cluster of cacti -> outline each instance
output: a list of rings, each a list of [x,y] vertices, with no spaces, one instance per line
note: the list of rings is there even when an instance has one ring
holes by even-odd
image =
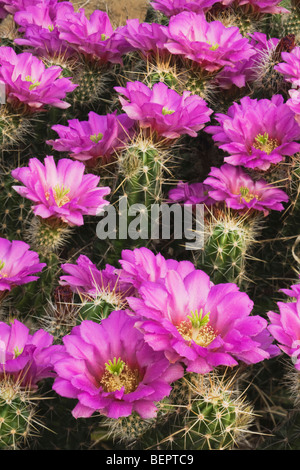
[[[295,0],[158,0],[148,1],[145,20],[131,19],[117,26],[104,10],[95,10],[89,17],[83,7],[59,0],[0,0],[0,443],[0,450],[70,449],[180,451],[300,448],[300,283],[300,3]]]
[[[132,449],[163,450],[222,450],[233,447],[237,443],[245,445],[247,432],[253,422],[253,411],[238,392],[232,377],[226,380],[213,374],[200,375],[190,374],[175,383],[168,399],[160,403],[156,419],[148,420],[142,420],[140,416],[136,414],[116,420],[109,419],[103,423],[102,427],[92,435],[95,440],[113,436],[120,447],[125,445]]]

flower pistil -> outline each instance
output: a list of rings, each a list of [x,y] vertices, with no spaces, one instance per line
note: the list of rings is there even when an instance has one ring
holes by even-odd
[[[25,79],[25,81],[29,82],[32,84],[29,86],[29,90],[31,91],[38,87],[38,86],[42,83],[38,81],[34,81],[34,79],[30,76],[26,76]]]
[[[139,383],[139,375],[138,370],[135,369],[133,370],[123,361],[119,358],[114,357],[113,361],[109,360],[105,365],[106,369],[100,381],[100,385],[101,385],[105,392],[114,392],[124,387],[125,391],[125,394],[131,393],[136,390]]]
[[[162,112],[163,115],[171,115],[175,112],[174,110],[170,110],[165,107],[163,107]]]
[[[55,185],[57,186],[53,187],[53,195],[56,203],[58,207],[61,207],[66,204],[70,201],[69,197],[66,195],[70,192],[70,188],[66,188],[62,185],[63,186]],[[47,200],[49,200],[50,195],[48,191],[45,194]]]
[[[97,143],[95,144],[99,143],[99,141],[101,141],[103,137],[103,133],[99,132],[101,133],[95,134],[90,136],[90,140],[95,143]]]
[[[201,307],[200,311],[191,312],[191,315],[187,316],[187,320],[182,321],[176,328],[182,337],[187,341],[190,347],[192,341],[199,345],[203,347],[207,347],[217,336],[213,328],[209,324],[208,326],[210,312],[203,316],[203,310]]]
[[[253,147],[260,150],[265,152],[269,155],[273,150],[279,146],[279,143],[277,139],[273,139],[268,136],[270,135],[266,132],[263,134],[258,134],[255,138],[255,142],[253,143]]]
[[[259,200],[258,196],[254,194],[250,193],[249,189],[246,187],[242,187],[244,186],[240,187],[240,201],[241,203],[243,198],[247,203],[248,203],[255,199]]]
[[[5,265],[4,261],[0,260],[0,278],[1,278],[7,277],[7,275],[1,272],[5,266]]]

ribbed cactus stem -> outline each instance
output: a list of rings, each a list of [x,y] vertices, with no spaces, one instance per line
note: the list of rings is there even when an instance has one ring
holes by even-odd
[[[244,401],[237,388],[234,380],[214,373],[204,375],[198,374],[189,374],[176,384],[166,404],[161,402],[161,410],[169,410],[169,418],[166,424],[157,422],[157,427],[142,437],[143,448],[151,449],[196,450],[215,450],[232,449],[244,436],[252,422],[253,418],[252,407]]]
[[[55,253],[49,254],[48,252],[47,256],[39,256],[40,261],[46,263],[46,266],[40,275],[38,280],[29,283],[22,286],[16,287],[14,289],[14,300],[16,309],[22,314],[27,315],[29,312],[33,314],[37,317],[45,316],[49,300],[56,286],[57,278],[60,262],[59,258]]]
[[[148,209],[154,203],[159,202],[161,196],[162,174],[162,163],[160,159],[159,151],[154,147],[149,146],[148,148],[129,147],[127,150],[125,155],[123,155],[121,164],[125,179],[123,187],[124,189],[124,193],[127,197],[129,206],[136,204],[144,204]]]
[[[83,302],[82,306],[79,306],[79,312],[78,317],[80,322],[83,320],[91,320],[95,322],[100,322],[104,319],[108,317],[113,311],[123,309],[126,303],[116,292],[110,292],[109,291],[105,292],[99,293],[99,296],[94,300],[87,301]]]
[[[108,223],[110,230],[109,236],[104,226],[105,218],[97,225],[97,234],[100,239],[106,239],[108,246],[99,243],[97,247],[101,253],[104,245],[105,249],[105,263],[116,265],[121,257],[121,250],[126,249],[131,249],[135,247],[148,245],[151,241],[151,232],[155,232],[152,238],[157,238],[157,226],[159,229],[159,213],[155,214],[155,204],[159,205],[162,198],[162,190],[165,174],[169,172],[169,163],[171,157],[165,141],[157,142],[153,139],[153,135],[147,136],[147,128],[137,136],[120,155],[118,160],[119,170],[119,177],[115,194],[112,204],[113,216],[115,220],[113,227]]]
[[[78,86],[69,97],[68,100],[74,108],[82,107],[86,108],[99,101],[107,89],[108,87],[108,82],[111,78],[112,70],[108,70],[104,65],[101,69],[97,65],[87,62],[82,64],[82,67],[78,66],[73,77],[72,82],[78,84]]]
[[[38,252],[44,255],[55,253],[63,247],[67,242],[73,231],[72,227],[58,219],[51,218],[47,219],[43,219],[39,217],[34,217],[31,222],[25,236],[32,248]]]
[[[167,160],[166,152],[145,138],[141,139],[129,146],[122,154],[119,161],[122,181],[119,185],[123,193],[120,197],[119,202],[121,215],[125,216],[124,212],[126,212],[126,221],[122,225],[122,231],[120,230],[120,239],[116,240],[115,247],[120,253],[120,249],[128,248],[132,242],[137,246],[137,244],[146,245],[151,237],[151,211],[152,205],[160,203],[162,195],[162,188],[164,173],[166,158]],[[126,233],[123,232],[126,227]],[[138,220],[134,220],[137,216]],[[134,223],[134,227],[130,224]]]
[[[227,8],[219,3],[215,4],[207,13],[207,17],[209,21],[221,21],[226,27],[230,27],[235,26],[239,28],[241,34],[245,36],[261,29],[264,21],[263,16],[249,4],[243,5],[239,5],[239,2],[234,2],[236,3],[229,5],[231,6]]]
[[[18,384],[14,382],[7,377],[2,376],[0,379],[0,450],[16,449],[25,442],[30,433],[33,416],[33,407],[30,401],[28,392],[22,391]]]
[[[40,327],[51,334],[54,339],[54,343],[58,343],[61,344],[62,339],[65,335],[69,334],[72,329],[78,322],[79,308],[74,299],[74,294],[68,286],[62,286],[58,285],[51,294],[53,295],[46,300],[47,304],[45,305],[43,314],[39,316],[38,321]]]
[[[141,81],[144,81],[145,84],[151,88],[155,83],[163,82],[171,89],[173,89],[180,93],[184,88],[185,78],[185,74],[174,60],[172,56],[166,59],[157,58],[146,63],[146,71],[141,71]]]
[[[198,95],[208,103],[212,103],[216,94],[218,87],[215,85],[213,80],[214,76],[213,74],[205,76],[201,76],[203,75],[197,71],[190,69],[192,70],[187,70],[187,79],[184,85],[184,88],[194,94]]]
[[[253,218],[234,214],[229,212],[225,214],[221,212],[215,216],[208,216],[205,224],[206,230],[204,251],[200,256],[198,263],[198,267],[204,270],[210,275],[212,280],[215,284],[227,282],[233,282],[239,285],[247,278],[245,269],[247,256],[254,240],[258,227],[259,218]]]
[[[0,100],[0,150],[6,150],[10,148],[15,147],[23,143],[33,132],[33,124],[36,118],[31,118],[28,116],[26,116],[21,108],[19,112],[12,110],[8,104],[1,104],[1,99]],[[4,98],[6,97],[2,97],[1,88],[0,89],[0,98]]]
[[[300,5],[298,4],[293,6],[291,7],[293,8],[289,8],[290,14],[283,15],[282,18],[283,35],[294,34],[296,38],[296,42],[298,43],[300,38]]]
[[[138,414],[134,412],[130,416],[117,419],[107,419],[100,428],[94,431],[92,435],[92,440],[96,442],[107,440],[111,440],[120,444],[134,445],[137,440],[141,439],[143,435],[154,427],[156,423],[156,419],[150,419],[146,420],[142,418]]]
[[[20,196],[12,187],[16,182],[10,175],[12,169],[6,169],[0,176],[0,237],[6,238],[11,240],[20,238],[22,239],[26,230],[26,225],[31,213],[31,205],[30,201]]]

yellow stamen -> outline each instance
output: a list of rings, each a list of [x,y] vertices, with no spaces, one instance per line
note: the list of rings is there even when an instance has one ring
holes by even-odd
[[[257,195],[250,193],[249,189],[246,187],[241,187],[240,190],[240,201],[241,203],[243,198],[247,203],[251,202],[251,200],[255,199],[259,200],[260,199]]]
[[[24,81],[31,82],[31,86],[30,84],[29,89],[31,91],[33,90],[41,84],[41,82],[37,81],[34,82],[33,78],[30,76],[26,76]]]
[[[255,142],[253,143],[253,147],[260,150],[265,152],[269,155],[273,150],[279,146],[279,143],[277,139],[273,139],[268,137],[270,136],[266,132],[263,134],[258,134],[255,138]]]
[[[18,357],[22,354],[23,350],[23,348],[20,349],[20,351],[18,347],[15,347],[14,352],[14,359]]]
[[[70,201],[70,198],[66,195],[70,192],[70,188],[64,188],[63,184],[62,186],[56,185],[57,186],[53,187],[53,194],[55,201],[59,208],[66,204]],[[45,194],[46,200],[49,200],[50,194],[48,190]]]
[[[211,45],[210,50],[213,51],[217,50],[220,46],[218,43],[210,44],[212,43],[208,42],[209,45]]]
[[[131,393],[135,391],[138,386],[139,382],[139,373],[137,369],[132,370],[128,365],[119,358],[116,363],[115,358],[114,357],[114,362],[110,361],[105,364],[106,368],[102,377],[101,376],[100,384],[105,392],[113,392],[119,390],[123,387],[125,388],[125,394]]]
[[[5,266],[5,265],[4,261],[0,260],[0,271],[2,271]],[[1,272],[0,273],[0,278],[4,278],[7,277],[7,274],[5,274]]]
[[[174,110],[170,110],[165,107],[163,107],[162,112],[163,115],[171,115],[176,111]]]
[[[193,340],[198,346],[207,347],[217,336],[217,335],[212,327],[206,324],[198,328],[194,328],[192,324],[191,320],[185,320],[176,327],[179,333],[183,338],[183,339],[187,341],[190,347]]]
[[[100,139],[101,141],[103,137],[103,133],[97,133],[99,134],[95,134],[90,136],[90,140],[95,143],[99,143]]]

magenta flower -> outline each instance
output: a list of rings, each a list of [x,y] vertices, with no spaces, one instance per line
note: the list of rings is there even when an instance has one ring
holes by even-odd
[[[23,386],[34,388],[39,381],[45,378],[51,377],[55,377],[53,363],[61,357],[62,346],[52,346],[53,338],[50,334],[43,330],[36,331],[33,335],[29,334],[29,329],[23,324],[15,319],[11,325],[0,322],[0,378],[3,374],[12,378]]]
[[[281,56],[284,62],[279,63],[273,67],[275,70],[283,75],[286,81],[292,83],[296,87],[300,87],[300,47],[294,47],[291,52],[281,52]]]
[[[13,48],[6,46],[0,46],[0,66],[4,65],[8,65],[17,63],[18,57]]]
[[[0,291],[7,291],[16,286],[28,283],[39,279],[34,274],[41,272],[46,265],[45,263],[40,263],[38,254],[34,251],[30,251],[30,246],[24,242],[16,240],[10,241],[0,237]]]
[[[119,32],[124,38],[130,46],[128,49],[137,50],[147,57],[152,55],[157,56],[169,55],[169,52],[165,48],[165,44],[167,40],[167,30],[166,26],[154,23],[140,23],[138,19],[129,19],[124,27],[120,28]]]
[[[217,0],[156,0],[151,2],[150,2],[154,9],[158,10],[168,17],[176,15],[184,11],[188,11],[193,12],[199,14],[205,12],[209,10],[213,4],[217,3]]]
[[[290,289],[281,289],[280,291],[284,293],[288,296],[297,300],[300,296],[300,281],[296,284],[291,286]]]
[[[5,5],[6,5],[6,1],[0,1],[0,19],[3,19],[8,15],[8,11],[4,9]]]
[[[300,309],[299,284],[295,286],[291,286],[291,290],[281,289],[288,295],[292,295],[296,300],[292,302],[278,302],[279,313],[271,312],[273,311],[268,312],[268,316],[271,323],[268,329],[273,336],[278,342],[281,350],[292,358],[294,366],[298,370],[300,370]]]
[[[278,5],[281,3],[280,0],[222,0],[221,3],[226,6],[239,6],[248,5],[252,6],[255,11],[262,13],[280,14],[284,13],[288,13],[290,11]]]
[[[2,0],[5,5],[5,8],[9,13],[14,14],[19,11],[24,10],[28,7],[34,6],[38,4],[44,4],[50,7],[52,12],[54,11],[57,6],[58,2],[58,0],[9,0]]]
[[[108,16],[105,12],[99,10],[95,10],[88,19],[85,15],[84,9],[80,9],[78,12],[66,13],[63,18],[57,19],[56,23],[60,33],[60,39],[65,41],[71,45],[76,51],[94,59],[100,60],[103,63],[117,63],[122,64],[122,55],[131,49],[121,34],[118,33],[118,29],[114,30],[113,29]]]
[[[116,91],[125,96],[119,98],[123,109],[130,118],[139,121],[140,128],[150,128],[152,132],[156,132],[160,136],[170,139],[175,139],[186,133],[192,137],[197,137],[197,132],[203,128],[206,122],[208,122],[213,111],[209,108],[204,100],[198,96],[185,91],[180,95],[162,82],[154,84],[152,89],[139,81],[135,82],[127,82],[126,88],[120,87],[115,87]]]
[[[0,54],[0,81],[4,82],[6,86],[6,92],[7,102],[17,106],[24,104],[32,111],[43,110],[45,105],[53,106],[64,109],[71,106],[63,100],[68,92],[72,92],[77,86],[68,79],[61,76],[62,71],[61,67],[55,66],[46,67],[44,63],[30,53],[25,52],[18,55],[10,48],[5,47]]]
[[[171,259],[165,259],[159,252],[156,256],[150,249],[144,247],[140,248],[137,248],[133,250],[122,250],[122,258],[119,262],[123,268],[122,277],[132,284],[135,288],[139,288],[143,282],[147,281],[154,282],[158,282],[164,279],[168,272],[171,270],[177,271],[180,275],[183,278],[195,269],[194,265],[188,261],[178,261]]]
[[[289,89],[289,94],[290,98],[287,100],[286,104],[294,115],[294,119],[300,127],[300,89],[291,89],[290,91]]]
[[[117,116],[115,112],[111,114],[103,115],[99,115],[91,111],[88,116],[88,121],[80,121],[76,119],[68,121],[68,126],[58,125],[53,126],[52,129],[58,133],[59,139],[47,141],[47,144],[51,145],[56,150],[62,152],[68,152],[73,159],[84,161],[101,159],[105,164],[109,161],[116,150],[123,148],[132,133],[131,129],[133,125],[133,121],[125,114]]]
[[[213,198],[210,197],[208,193],[209,189],[211,189],[209,185],[201,183],[193,183],[191,184],[180,181],[175,188],[171,189],[168,194],[168,197],[171,202],[187,204],[191,205],[196,204],[205,204],[206,206],[210,206],[216,202]]]
[[[293,113],[285,103],[281,95],[274,95],[271,100],[265,99],[258,100],[244,97],[240,100],[240,104],[234,103],[229,109],[227,115],[218,113],[214,116],[220,124],[219,126],[209,126],[204,130],[213,135],[213,139],[219,148],[231,154],[223,160],[233,165],[241,165],[248,168],[257,168],[263,170],[267,170],[270,166],[283,160],[285,155],[292,155],[296,153],[300,150],[300,144],[296,142],[300,139],[300,128],[294,119]]]
[[[153,351],[145,342],[142,334],[134,326],[136,319],[131,317],[124,311],[114,311],[99,324],[91,321],[83,321],[80,326],[73,328],[71,334],[63,338],[65,349],[65,358],[56,362],[55,367],[58,376],[55,380],[53,388],[59,395],[79,400],[72,413],[75,418],[82,417],[89,417],[96,411],[110,418],[118,419],[123,416],[128,416],[135,412],[145,419],[155,417],[157,409],[155,403],[168,396],[171,390],[170,384],[183,376],[183,369],[179,364],[171,365],[162,353]]]
[[[168,27],[168,32],[169,40],[165,46],[172,54],[179,55],[194,62],[203,69],[209,72],[215,72],[219,71],[226,66],[234,67],[239,62],[250,58],[255,53],[247,38],[243,38],[237,27],[225,27],[221,22],[217,21],[207,22],[204,15],[198,15],[192,12],[183,12],[175,16],[171,17]]]
[[[211,188],[207,194],[217,201],[224,201],[229,208],[235,209],[243,212],[251,210],[262,211],[266,217],[270,210],[274,210],[281,211],[285,209],[281,202],[288,202],[288,196],[284,191],[277,188],[262,179],[255,181],[246,173],[240,167],[236,167],[225,163],[221,168],[212,167],[210,172],[204,183],[208,184]]]
[[[250,39],[250,44],[253,48],[255,54],[248,59],[245,59],[239,62],[233,67],[226,66],[224,69],[219,72],[215,78],[216,83],[222,88],[227,89],[231,88],[234,85],[240,88],[245,86],[247,83],[252,82],[257,79],[261,65],[266,61],[266,58],[270,57],[275,51],[276,47],[280,40],[276,38],[267,38],[266,34],[258,32],[249,35]]]
[[[100,179],[101,178],[91,174],[84,175],[85,167],[83,163],[67,159],[60,159],[56,165],[52,156],[47,156],[44,161],[44,164],[36,158],[29,159],[29,167],[18,168],[12,171],[12,176],[17,180],[23,183],[25,186],[13,186],[14,190],[24,197],[34,202],[33,209],[35,215],[45,219],[50,218],[60,219],[71,226],[76,225],[76,226],[83,225],[83,215],[96,215],[101,208],[110,203],[102,198],[110,193],[110,188],[106,187],[97,187]]]
[[[73,7],[71,3],[67,2],[58,3],[55,8],[48,3],[44,3],[32,4],[23,10],[17,12],[14,17],[14,21],[21,26],[18,31],[24,33],[22,38],[18,38],[14,41],[20,45],[29,47],[35,55],[46,56],[44,55],[54,56],[61,55],[65,58],[69,56],[73,53],[73,49],[70,48],[67,43],[59,38],[59,32],[56,23],[68,13],[73,12]]]
[[[62,270],[67,274],[60,277],[60,284],[70,286],[71,290],[76,293],[79,293],[87,297],[107,299],[109,301],[114,298],[125,301],[126,296],[133,294],[133,289],[131,284],[124,277],[121,270],[107,264],[104,270],[99,270],[93,262],[87,257],[83,255],[80,255],[75,264],[66,263],[61,265]]]
[[[230,283],[213,285],[207,275],[201,270],[194,270],[183,279],[178,272],[169,271],[165,277],[164,282],[157,283],[145,282],[139,289],[140,298],[128,297],[128,302],[133,311],[140,319],[136,326],[144,333],[146,342],[156,351],[163,351],[172,364],[181,360],[187,367],[187,371],[204,374],[221,365],[232,367],[238,365],[238,360],[248,364],[256,363],[277,354],[278,349],[272,345],[272,339],[267,330],[267,321],[257,315],[251,316],[253,303],[246,293],[239,291],[237,285]]]

